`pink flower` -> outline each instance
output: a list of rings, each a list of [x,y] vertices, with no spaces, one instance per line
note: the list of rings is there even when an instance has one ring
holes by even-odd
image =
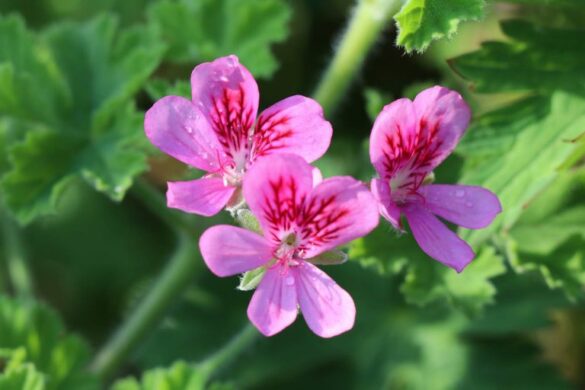
[[[454,149],[467,127],[470,119],[470,109],[459,94],[442,87],[436,86],[419,93],[414,101],[404,98],[385,106],[375,121],[370,138],[370,159],[380,177],[372,180],[371,189],[379,204],[380,214],[399,230],[401,213],[405,215],[415,239],[426,254],[459,272],[476,256],[470,246],[442,223],[437,216],[468,229],[478,229],[488,226],[502,209],[498,197],[488,190],[477,186],[425,184],[425,179]]]
[[[251,210],[259,220],[264,236],[238,227],[223,225],[211,227],[201,236],[200,247],[203,258],[212,272],[221,277],[237,274],[263,266],[268,268],[257,288],[248,307],[248,318],[266,336],[275,335],[295,320],[299,306],[310,329],[320,337],[333,337],[352,328],[355,317],[355,306],[351,296],[318,268],[307,260],[370,232],[378,223],[378,211],[374,198],[364,185],[350,177],[337,177],[326,179],[314,187],[312,167],[301,158],[294,155],[279,154],[261,158],[246,174],[243,185],[244,196]]]
[[[299,95],[287,98],[266,109],[256,118],[259,102],[259,91],[255,80],[246,68],[240,64],[236,56],[232,55],[196,66],[191,75],[192,100],[176,96],[167,96],[157,101],[147,112],[145,118],[146,135],[155,146],[172,157],[209,173],[201,179],[183,182],[168,182],[167,206],[192,213],[208,216],[216,214],[228,204],[233,204],[240,198],[238,193],[244,173],[259,157],[275,153],[295,153],[310,163],[322,156],[329,147],[332,134],[331,125],[323,117],[322,109],[316,101]]]

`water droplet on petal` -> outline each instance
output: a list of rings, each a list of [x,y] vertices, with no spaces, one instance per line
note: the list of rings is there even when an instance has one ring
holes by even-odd
[[[465,191],[460,189],[459,189],[455,191],[455,197],[460,198],[464,197],[465,195]]]
[[[293,276],[287,276],[285,280],[285,284],[288,286],[293,286],[295,282],[295,280]]]
[[[227,76],[223,75],[219,77],[219,81],[224,82],[228,82],[229,80]]]

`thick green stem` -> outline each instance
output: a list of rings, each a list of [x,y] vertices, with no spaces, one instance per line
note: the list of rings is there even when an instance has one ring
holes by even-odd
[[[5,253],[10,284],[16,295],[22,298],[28,299],[33,297],[33,286],[25,256],[24,249],[21,239],[21,233],[19,228],[8,216],[2,216],[4,220],[3,227]]]
[[[378,36],[400,4],[401,0],[359,0],[356,8],[343,35],[332,60],[318,86],[313,96],[322,106],[326,114],[331,114],[351,83],[370,49],[375,42]]]
[[[249,323],[247,323],[240,332],[236,335],[223,347],[201,363],[199,364],[199,368],[203,371],[205,376],[209,378],[221,370],[226,368],[244,351],[257,339],[259,332]]]
[[[155,284],[152,289],[127,320],[106,345],[98,354],[91,366],[91,370],[104,379],[112,374],[131,352],[135,346],[157,323],[163,316],[169,306],[185,289],[191,281],[200,260],[199,252],[194,242],[194,238],[181,234],[177,250],[162,274]]]

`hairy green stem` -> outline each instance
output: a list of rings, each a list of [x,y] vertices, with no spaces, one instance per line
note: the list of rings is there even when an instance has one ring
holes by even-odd
[[[178,248],[162,274],[148,294],[126,321],[106,345],[97,355],[91,366],[91,370],[103,379],[111,375],[132,351],[135,346],[148,332],[152,330],[167,310],[169,306],[185,289],[191,281],[200,260],[200,256],[193,238],[183,234],[179,238]]]
[[[246,324],[239,333],[234,336],[230,341],[219,350],[199,364],[198,366],[203,372],[207,379],[221,370],[226,368],[244,351],[257,339],[259,332],[249,323]]]
[[[401,0],[358,0],[358,3],[333,57],[313,96],[322,106],[326,114],[331,114],[351,83],[370,49],[373,45],[381,31],[388,23],[390,18],[400,5]]]
[[[22,298],[28,299],[33,297],[33,285],[26,260],[25,253],[22,241],[20,228],[14,222],[10,217],[3,215],[3,229],[5,252],[8,273],[10,284],[16,295]]]

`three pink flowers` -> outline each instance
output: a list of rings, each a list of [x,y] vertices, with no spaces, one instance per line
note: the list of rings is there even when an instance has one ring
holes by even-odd
[[[379,176],[371,181],[370,187],[350,177],[333,177],[322,180],[318,171],[309,164],[325,154],[331,141],[332,127],[324,118],[320,105],[312,99],[298,95],[287,98],[266,109],[256,118],[259,102],[258,86],[249,71],[233,55],[196,66],[191,75],[192,100],[170,95],[157,101],[145,116],[145,134],[160,150],[186,164],[207,172],[201,179],[184,182],[168,182],[167,206],[206,216],[214,215],[224,208],[239,209],[247,207],[259,222],[262,234],[234,226],[220,225],[209,228],[200,238],[200,248],[204,261],[214,274],[223,277],[261,268],[264,273],[248,307],[248,318],[266,336],[278,333],[295,320],[300,310],[310,329],[320,337],[333,337],[353,328],[356,310],[351,296],[315,265],[316,257],[369,233],[377,226],[380,214],[398,229],[402,229],[400,218],[404,215],[419,246],[431,257],[460,272],[475,257],[472,249],[435,216],[440,217],[464,227],[475,229],[487,226],[502,209],[497,197],[486,189],[470,186],[427,184],[426,178],[453,150],[468,126],[471,112],[459,94],[442,87],[434,87],[420,93],[415,100],[401,99],[386,106],[375,121],[370,140],[370,159]]]

